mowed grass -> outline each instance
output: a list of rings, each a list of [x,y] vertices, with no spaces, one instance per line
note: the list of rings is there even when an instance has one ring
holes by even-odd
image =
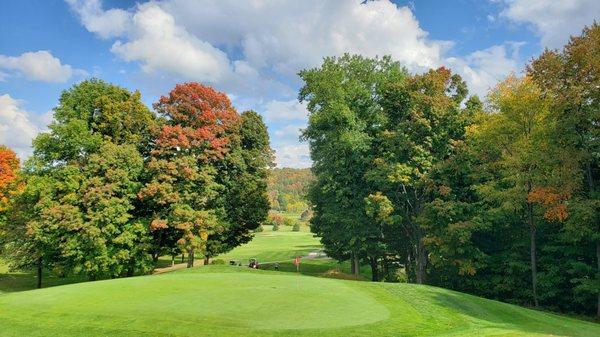
[[[339,280],[229,266],[209,266],[156,275],[85,283],[0,295],[0,336],[315,336],[591,336],[600,336],[600,325],[484,299],[439,288],[406,284],[388,284]]]
[[[300,226],[301,232],[293,232],[291,226],[280,226],[278,231],[272,231],[272,226],[263,226],[265,231],[256,233],[252,241],[216,258],[225,260],[227,262],[232,259],[235,260],[240,260],[243,264],[247,264],[249,258],[257,258],[260,262],[291,261],[297,256],[304,256],[311,252],[321,249],[321,245],[319,241],[309,230],[308,226]]]

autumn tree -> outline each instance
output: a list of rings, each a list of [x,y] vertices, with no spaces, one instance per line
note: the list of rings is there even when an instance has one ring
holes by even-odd
[[[19,168],[19,160],[14,151],[4,145],[0,145],[0,249],[3,236],[4,228],[6,221],[11,200],[13,199],[17,186],[17,180]]]
[[[551,144],[548,140],[553,123],[549,115],[549,101],[542,96],[540,90],[529,77],[521,78],[511,76],[502,82],[491,92],[489,97],[493,111],[479,127],[477,136],[482,144],[480,148],[486,152],[480,155],[493,155],[488,160],[492,168],[499,174],[498,178],[483,184],[479,189],[483,197],[492,203],[504,208],[509,205],[523,221],[523,226],[528,229],[530,240],[530,263],[533,304],[539,306],[537,286],[537,231],[539,225],[532,196],[536,190],[548,184],[547,173],[551,171],[551,159],[548,155]]]
[[[157,112],[166,119],[155,135],[154,146],[146,165],[149,180],[139,193],[139,197],[145,203],[150,221],[150,228],[154,237],[154,260],[170,246],[165,245],[165,239],[174,234],[177,238],[177,245],[188,252],[188,267],[193,266],[195,252],[199,250],[205,252],[209,234],[219,229],[226,220],[226,210],[217,203],[218,195],[225,187],[216,180],[219,164],[230,151],[231,139],[239,125],[240,118],[226,95],[198,83],[191,82],[177,85],[167,96],[162,96],[154,106]]]
[[[544,96],[551,100],[551,112],[557,120],[557,129],[554,139],[568,155],[579,159],[579,178],[572,179],[581,186],[579,193],[575,193],[569,203],[572,209],[571,217],[564,222],[567,235],[565,239],[579,245],[595,245],[596,275],[592,278],[586,275],[581,275],[575,278],[581,293],[593,294],[596,298],[596,315],[600,318],[600,203],[598,182],[600,175],[600,140],[598,126],[600,122],[600,60],[600,24],[594,23],[590,26],[584,28],[581,35],[572,37],[567,45],[561,50],[546,50],[528,66],[528,73],[532,79],[541,89]],[[561,195],[564,191],[553,191]]]

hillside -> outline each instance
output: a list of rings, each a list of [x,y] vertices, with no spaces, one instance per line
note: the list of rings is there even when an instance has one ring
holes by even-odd
[[[296,256],[306,256],[322,247],[304,225],[299,232],[293,232],[289,226],[284,226],[278,231],[272,231],[270,226],[265,226],[265,231],[257,233],[253,241],[217,258],[226,262],[231,259],[246,263],[249,258],[258,258],[264,270],[253,270],[246,267],[212,266],[180,270],[158,275],[73,284],[37,290],[25,291],[15,283],[5,283],[14,276],[8,275],[0,282],[10,293],[0,294],[0,336],[199,336],[319,336],[366,336],[595,336],[600,335],[600,325],[524,308],[434,287],[405,284],[375,283],[325,278],[330,277],[343,278],[348,276],[349,264],[338,265],[334,260],[323,258],[303,258],[298,275],[291,261]],[[272,271],[274,261],[280,261],[280,271]],[[362,278],[369,279],[369,267],[365,266]],[[33,280],[33,276],[22,275]]]
[[[315,179],[309,168],[302,169],[288,168],[274,168],[269,170],[268,185],[268,193],[272,209],[282,211],[296,213],[300,213],[308,208],[306,199],[306,195],[309,184]]]
[[[32,291],[0,295],[0,336],[79,336],[83,335],[106,336],[226,336],[230,335],[263,336],[291,335],[296,336],[356,336],[360,335],[381,336],[397,335],[410,336],[493,336],[600,336],[600,325],[518,307],[434,287],[405,284],[388,284],[338,280],[229,266],[210,266],[158,275],[75,284]]]

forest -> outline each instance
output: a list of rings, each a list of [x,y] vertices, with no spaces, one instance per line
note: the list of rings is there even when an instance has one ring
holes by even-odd
[[[142,103],[140,94],[97,79],[91,79],[79,83],[61,94],[48,132],[40,133],[33,141],[34,154],[20,166],[15,153],[6,147],[0,148],[0,240],[3,256],[10,263],[11,269],[37,269],[38,287],[42,287],[42,275],[46,270],[60,276],[83,275],[91,280],[138,275],[152,272],[160,256],[186,253],[188,266],[193,266],[196,252],[207,259],[251,240],[253,231],[266,219],[269,207],[266,191],[267,168],[271,165],[272,157],[267,130],[261,116],[253,111],[237,112],[226,95],[211,88],[194,82],[179,84],[153,106],[158,116]]]
[[[295,213],[300,213],[309,209],[309,207],[306,195],[310,184],[314,179],[310,169],[280,168],[274,168],[269,171],[267,186],[271,208],[274,210]]]
[[[354,55],[326,58],[320,67],[304,70],[300,73],[303,83],[299,96],[310,112],[308,126],[301,137],[309,143],[315,179],[309,190],[309,199],[314,212],[311,222],[311,230],[320,237],[328,255],[342,261],[351,260],[355,273],[363,263],[370,265],[373,281],[396,281],[435,285],[493,299],[568,313],[600,316],[600,141],[600,26],[594,23],[560,50],[547,50],[527,64],[523,74],[514,74],[501,81],[484,99],[468,95],[468,88],[460,76],[443,67],[418,74],[408,73],[402,65],[388,57],[370,58]]]

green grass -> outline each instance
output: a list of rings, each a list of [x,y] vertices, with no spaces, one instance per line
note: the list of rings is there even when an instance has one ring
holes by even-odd
[[[37,282],[35,271],[10,271],[6,262],[0,258],[0,294],[4,293],[28,290],[36,288]],[[44,287],[63,285],[85,281],[86,279],[81,276],[59,277],[46,272],[43,275],[43,283]]]
[[[600,336],[600,325],[527,309],[434,287],[403,284],[389,284],[338,280],[228,266],[209,266],[159,275],[83,283],[45,289],[0,295],[0,336],[79,336],[83,335],[104,336],[216,336],[422,336]]]
[[[261,262],[291,261],[297,256],[304,256],[313,251],[319,250],[321,246],[319,239],[314,237],[309,231],[308,226],[301,226],[301,232],[292,232],[290,226],[280,226],[278,231],[272,231],[272,226],[263,226],[265,231],[256,233],[254,239],[249,243],[236,248],[230,252],[216,257],[227,261],[231,259],[239,260],[243,263],[247,263],[249,258],[257,258]]]
[[[404,284],[360,282],[327,278],[333,268],[348,274],[349,266],[330,259],[303,259],[299,274],[290,272],[296,270],[291,260],[298,255],[304,255],[321,248],[318,241],[304,226],[301,232],[291,232],[291,228],[282,226],[280,231],[273,232],[268,226],[251,242],[217,258],[241,260],[246,263],[248,258],[258,258],[261,262],[280,261],[280,271],[258,270],[234,266],[210,266],[176,271],[159,275],[73,284],[36,290],[15,292],[33,285],[36,279],[31,274],[23,273],[25,281],[10,284],[0,278],[0,336],[311,336],[591,336],[600,336],[599,324],[532,310],[435,287]],[[8,272],[0,260],[0,277],[17,274]],[[47,282],[72,282],[77,280],[53,278]],[[1,293],[2,287],[7,288],[12,292]],[[363,274],[369,274],[366,265]]]

